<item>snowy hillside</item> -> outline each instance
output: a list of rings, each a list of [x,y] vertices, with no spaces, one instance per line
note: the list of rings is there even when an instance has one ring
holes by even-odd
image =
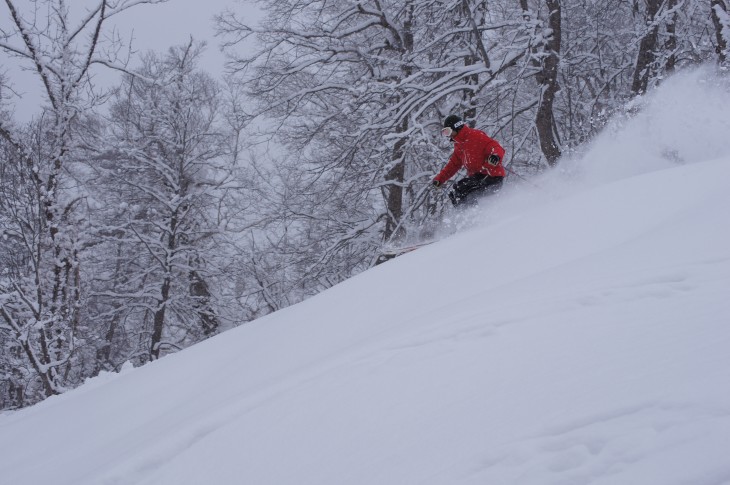
[[[612,126],[586,153],[531,186],[513,186],[474,217],[474,227],[370,270],[316,297],[141,368],[100,376],[82,387],[28,409],[0,416],[0,483],[17,485],[236,484],[304,485],[450,484],[730,485],[730,147],[730,93],[697,73],[668,81],[635,118]]]

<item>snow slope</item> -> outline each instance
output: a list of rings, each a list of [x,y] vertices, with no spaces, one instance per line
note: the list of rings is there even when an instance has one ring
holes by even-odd
[[[729,91],[704,71],[669,80],[636,117],[617,123],[580,158],[565,164],[562,174],[537,181],[541,188],[517,187],[490,203],[473,228],[372,269],[309,300],[141,368],[99,377],[78,389],[25,410],[0,416],[0,482],[4,484],[318,484],[527,484],[730,485],[730,206]],[[499,249],[501,258],[483,259],[481,248]]]

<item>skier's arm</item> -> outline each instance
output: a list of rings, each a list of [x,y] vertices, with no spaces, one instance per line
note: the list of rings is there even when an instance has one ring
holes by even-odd
[[[485,157],[485,161],[487,161],[491,155],[497,155],[501,161],[503,160],[505,152],[504,148],[495,140],[488,136],[486,136],[485,152],[486,151]]]
[[[433,180],[438,181],[441,185],[451,178],[458,172],[462,165],[460,160],[454,152],[450,158],[448,163],[442,170]]]

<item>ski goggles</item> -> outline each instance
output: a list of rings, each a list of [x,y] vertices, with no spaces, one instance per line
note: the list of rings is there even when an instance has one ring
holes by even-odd
[[[448,127],[449,126],[442,128],[441,132],[443,136],[449,136],[459,129],[461,129],[465,124],[464,120],[459,120],[454,126],[454,128]]]

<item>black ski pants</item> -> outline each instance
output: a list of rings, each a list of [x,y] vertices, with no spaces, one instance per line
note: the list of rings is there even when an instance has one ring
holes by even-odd
[[[499,190],[503,182],[503,177],[492,177],[479,173],[462,179],[455,183],[452,189],[448,194],[454,206],[465,204],[473,204],[479,196],[492,194]]]

